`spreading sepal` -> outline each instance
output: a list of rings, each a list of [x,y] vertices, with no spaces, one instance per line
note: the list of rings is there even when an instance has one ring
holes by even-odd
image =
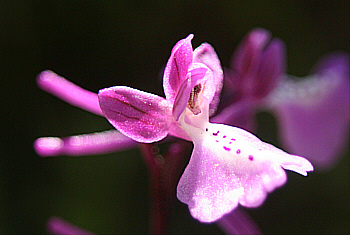
[[[105,116],[112,125],[122,133],[138,142],[149,143],[161,140],[166,137],[173,119],[171,113],[172,106],[169,101],[159,96],[127,87],[121,86],[114,86],[116,87],[107,88],[99,91],[98,98],[99,96],[100,106]]]

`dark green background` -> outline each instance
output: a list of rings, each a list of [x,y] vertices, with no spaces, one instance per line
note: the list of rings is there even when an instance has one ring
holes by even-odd
[[[192,44],[195,48],[202,42],[207,41],[215,47],[223,66],[228,66],[230,56],[243,36],[254,27],[264,27],[272,31],[273,35],[284,40],[287,46],[288,62],[288,73],[304,77],[319,57],[335,50],[349,51],[349,1],[185,1],[17,1],[0,0],[0,57],[1,105],[0,174],[0,234],[45,233],[45,223],[50,216],[57,215],[98,234],[131,234],[148,233],[148,189],[146,168],[138,150],[133,150],[101,156],[41,158],[33,151],[32,143],[39,136],[63,136],[105,130],[111,128],[106,120],[66,104],[36,87],[35,78],[40,71],[50,69],[91,91],[114,85],[126,85],[163,95],[159,72],[165,65],[174,44],[191,33],[196,34]],[[334,234],[349,233],[349,148],[346,149],[340,162],[333,170],[326,173],[312,173],[306,178],[291,172],[286,186],[270,194],[264,206],[248,211],[266,234]],[[221,234],[220,230],[214,225],[202,225],[190,217],[187,206],[177,201],[171,226],[171,233],[198,234]],[[261,124],[258,135],[266,141],[277,144],[274,121],[269,114],[259,114]]]

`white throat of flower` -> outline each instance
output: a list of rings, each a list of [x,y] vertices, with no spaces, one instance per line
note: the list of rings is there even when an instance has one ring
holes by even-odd
[[[185,108],[183,112],[180,116],[178,122],[179,126],[188,134],[192,141],[205,133],[208,127],[209,123],[209,103],[207,99],[203,95],[203,90],[205,89],[205,85],[197,84],[193,89],[190,96],[187,107]]]

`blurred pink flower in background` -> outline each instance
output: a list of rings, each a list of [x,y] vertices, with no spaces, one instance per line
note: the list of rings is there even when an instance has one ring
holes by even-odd
[[[266,104],[276,117],[279,128],[279,135],[283,144],[287,150],[295,154],[304,156],[310,160],[314,165],[316,170],[323,170],[330,169],[337,163],[342,152],[348,144],[349,136],[350,114],[350,87],[349,66],[350,64],[349,55],[344,53],[333,53],[322,57],[312,70],[309,76],[304,78],[298,78],[288,75],[283,76],[282,80],[270,95]]]

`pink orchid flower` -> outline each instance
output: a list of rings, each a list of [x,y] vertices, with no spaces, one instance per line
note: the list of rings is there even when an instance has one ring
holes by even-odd
[[[261,28],[257,28],[249,32],[238,46],[231,59],[230,69],[225,69],[225,82],[220,109],[217,115],[211,119],[214,122],[237,126],[253,132],[256,128],[255,114],[266,96],[274,89],[285,69],[285,47],[283,42],[277,38],[271,38],[271,33],[267,30]]]
[[[282,185],[286,182],[286,174],[284,169],[293,171],[306,176],[308,171],[312,171],[313,167],[310,162],[301,157],[289,154],[267,143],[263,142],[255,136],[245,130],[227,125],[210,123],[209,118],[211,110],[215,110],[217,104],[216,96],[220,91],[222,78],[221,74],[220,63],[214,51],[209,45],[205,44],[193,51],[191,43],[193,35],[189,35],[188,37],[178,42],[173,49],[164,73],[163,85],[166,98],[124,86],[117,86],[100,90],[98,95],[101,109],[104,115],[115,128],[125,135],[139,142],[149,143],[161,140],[169,134],[181,138],[192,141],[194,146],[191,158],[178,184],[177,191],[177,198],[188,205],[192,216],[202,222],[214,222],[234,209],[240,204],[247,207],[256,207],[261,205],[269,192]]]

